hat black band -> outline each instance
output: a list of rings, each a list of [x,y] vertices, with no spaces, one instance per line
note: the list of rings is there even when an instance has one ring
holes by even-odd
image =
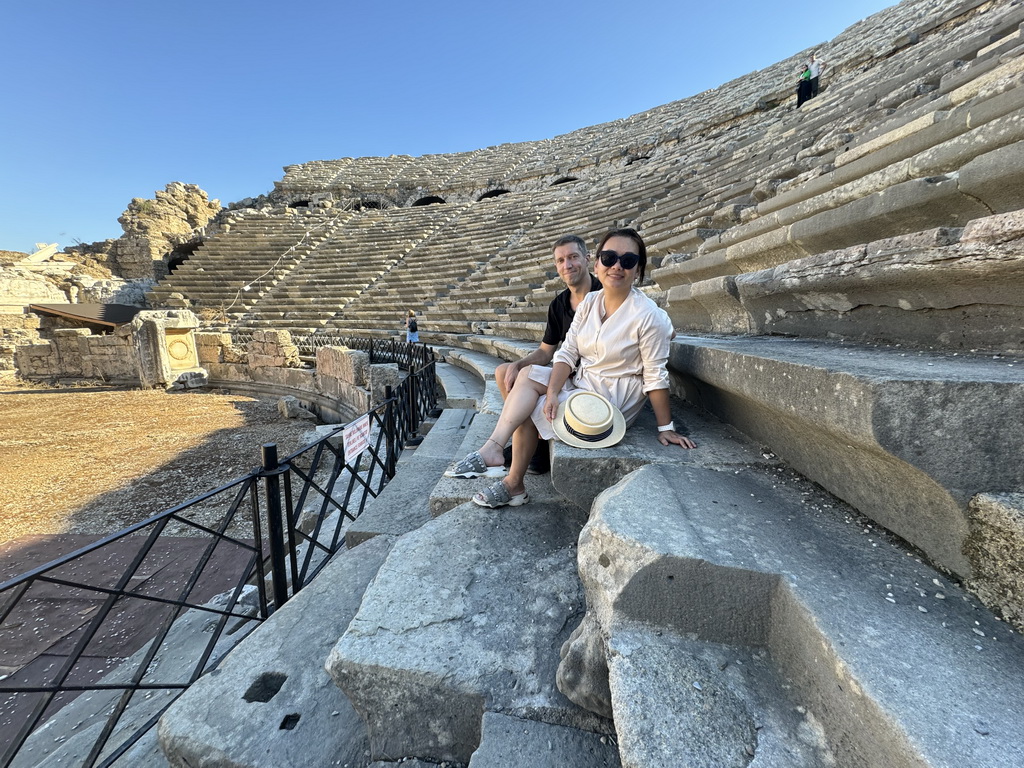
[[[614,422],[607,430],[595,435],[587,435],[576,431],[571,428],[563,417],[563,425],[567,432],[578,439],[588,442],[596,442],[604,439],[611,435],[614,430]]]

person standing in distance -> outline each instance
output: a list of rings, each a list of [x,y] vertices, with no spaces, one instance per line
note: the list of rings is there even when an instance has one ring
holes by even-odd
[[[415,343],[419,341],[418,328],[418,323],[416,319],[416,315],[414,310],[411,309],[407,311],[407,315],[405,320],[406,336],[406,341],[409,343]]]
[[[819,89],[819,77],[825,66],[824,63],[816,59],[815,53],[812,52],[807,67],[810,74],[810,98],[817,97]]]
[[[549,305],[547,321],[542,341],[539,347],[520,360],[499,365],[495,372],[495,378],[503,399],[507,397],[520,371],[528,365],[550,365],[557,347],[563,342],[574,317],[576,309],[589,292],[602,289],[601,283],[590,273],[590,258],[585,241],[574,233],[559,238],[553,245],[553,256],[556,269],[566,288],[555,296]],[[549,464],[546,441],[541,441],[528,471],[532,474],[546,473]]]

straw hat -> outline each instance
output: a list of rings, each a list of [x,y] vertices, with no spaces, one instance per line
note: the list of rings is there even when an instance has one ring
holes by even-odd
[[[581,390],[573,393],[559,405],[557,416],[552,425],[555,434],[563,443],[581,448],[601,448],[614,445],[622,439],[626,428],[624,416],[608,399],[601,395],[590,391]]]

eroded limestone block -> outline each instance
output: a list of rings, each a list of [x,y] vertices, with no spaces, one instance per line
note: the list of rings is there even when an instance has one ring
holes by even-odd
[[[374,364],[369,366],[369,385],[372,403],[382,403],[386,398],[386,387],[396,389],[401,382],[401,374],[396,364]]]
[[[332,377],[356,386],[365,386],[369,361],[367,353],[342,347],[322,347],[317,351],[316,360],[316,366],[318,374]]]
[[[583,609],[574,560],[577,526],[557,505],[534,502],[515,515],[498,515],[467,503],[401,537],[364,597],[358,612],[328,658],[326,668],[369,725],[372,759],[401,755],[428,755],[440,760],[467,761],[479,743],[481,722],[485,710],[597,731],[604,722],[572,704],[555,688],[556,653]]]
[[[1024,631],[1024,493],[987,493],[974,496],[969,505],[969,519],[970,533],[965,544],[965,550],[974,566],[975,576],[968,584],[985,602],[998,610],[1020,631]]]
[[[583,708],[607,718],[613,717],[606,653],[605,649],[607,640],[594,616],[588,613],[560,649],[561,658],[556,677],[558,689],[569,699]]]
[[[518,766],[572,768],[620,768],[621,763],[614,742],[598,734],[566,727],[512,717],[494,712],[486,712],[483,718],[481,743],[469,762],[469,768],[496,768]],[[402,767],[416,768],[413,763],[402,763]]]
[[[316,419],[315,415],[303,406],[299,400],[293,396],[283,396],[278,401],[278,410],[282,417],[287,418]]]
[[[579,540],[578,561],[589,613],[607,639],[606,656],[613,711],[624,765],[635,766],[757,764],[787,766],[859,765],[1017,765],[1021,727],[1014,710],[1024,704],[1024,689],[1018,677],[1005,674],[1024,657],[1021,638],[931,567],[912,557],[901,541],[868,532],[841,511],[805,503],[816,493],[808,482],[745,469],[733,473],[682,465],[648,465],[600,495]]]
[[[977,242],[992,245],[1018,240],[1024,238],[1024,209],[1011,212],[972,220],[964,227],[961,242],[966,243],[972,243]]]

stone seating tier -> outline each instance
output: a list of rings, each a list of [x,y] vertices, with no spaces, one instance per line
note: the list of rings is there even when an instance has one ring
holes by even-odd
[[[886,195],[857,196],[863,185],[846,184],[841,197],[832,192],[821,204],[813,198],[740,226],[745,231],[737,235],[732,230],[702,244],[696,258],[658,272],[654,277],[665,286],[762,268],[827,250],[864,242],[864,228],[858,223],[872,221],[875,239],[936,225],[964,224],[969,219],[994,211],[1005,212],[1024,205],[1015,192],[1020,171],[1014,159],[1020,155],[1020,142],[1007,144],[1003,124],[1014,125],[1012,119],[992,127],[991,151],[979,155],[968,154],[966,164],[950,175],[948,163],[985,145],[975,136],[969,144],[960,143],[922,153],[921,170],[889,187]],[[879,172],[866,183],[879,192],[888,176]],[[924,172],[935,170],[941,175],[925,177]]]
[[[794,260],[774,268],[675,286],[667,292],[667,308],[677,326],[722,333],[766,333],[816,337],[834,337],[903,344],[909,347],[1024,354],[1024,340],[1020,333],[1024,312],[1020,282],[1024,210],[970,221],[965,228],[930,230]],[[677,264],[654,273],[657,278]]]

